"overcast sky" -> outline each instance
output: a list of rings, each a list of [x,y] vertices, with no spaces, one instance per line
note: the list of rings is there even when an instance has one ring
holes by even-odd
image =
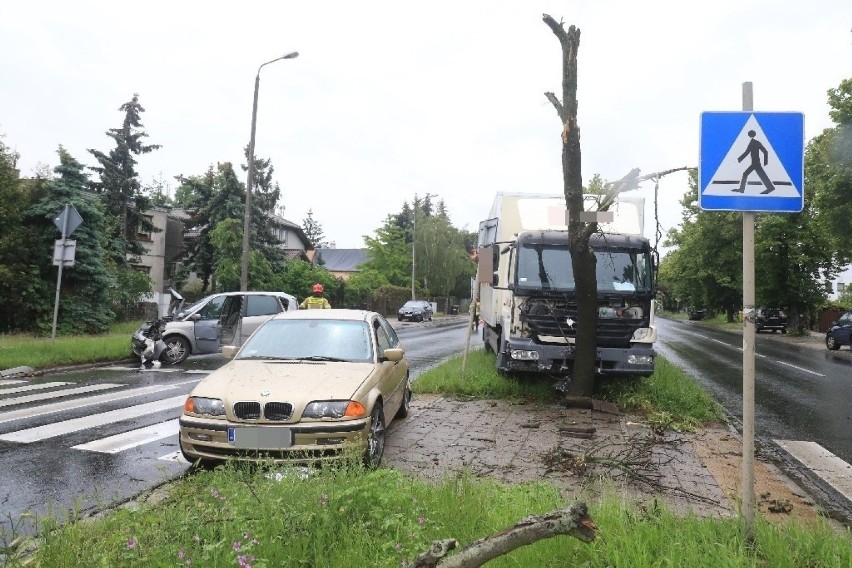
[[[755,111],[803,111],[806,141],[830,126],[826,91],[852,75],[852,0],[716,0],[712,2],[634,0],[362,2],[214,2],[148,0],[142,3],[31,0],[4,3],[0,11],[0,135],[20,154],[19,167],[26,176],[42,163],[55,167],[60,143],[85,165],[95,165],[88,148],[108,151],[113,147],[104,132],[121,124],[120,106],[138,92],[149,142],[163,145],[159,151],[139,157],[138,172],[144,185],[161,176],[175,189],[174,175],[198,175],[217,162],[244,163],[242,149],[249,141],[254,80],[259,65],[294,50],[301,55],[262,68],[255,154],[272,160],[286,218],[301,225],[309,209],[338,248],[356,248],[407,201],[430,192],[445,201],[454,225],[473,231],[488,213],[496,191],[562,193],[560,124],[543,92],[561,93],[560,46],[541,18],[543,12],[581,29],[578,91],[584,183],[596,173],[611,181],[638,167],[644,173],[697,164],[700,112],[742,110],[742,82],[753,81]],[[680,222],[680,201],[688,178],[681,172],[661,181],[659,210],[663,233]],[[647,199],[646,235],[653,239],[653,184],[648,181],[638,193]]]

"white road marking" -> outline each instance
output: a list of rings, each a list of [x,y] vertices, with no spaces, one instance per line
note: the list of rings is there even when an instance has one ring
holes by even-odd
[[[75,383],[65,382],[46,382],[48,383],[32,384],[9,388],[0,389],[0,395],[13,394],[21,392],[25,392],[45,389],[72,384]]]
[[[66,389],[55,391],[22,396],[13,398],[0,400],[0,407],[10,406],[43,400],[58,398],[91,392],[95,392],[125,386],[121,384],[98,384]],[[56,385],[73,384],[71,383],[46,383]]]
[[[852,466],[815,442],[780,440],[774,440],[778,445],[852,502]]]
[[[179,430],[178,419],[174,419],[149,426],[92,441],[72,447],[76,449],[113,454],[141,445],[177,434]]]
[[[211,371],[209,370],[197,369],[193,370],[188,370],[184,371],[186,375],[187,374],[202,374],[206,375],[211,373]]]
[[[176,451],[159,457],[158,460],[171,461],[186,465],[191,463],[184,459],[180,451]]]
[[[181,408],[186,398],[185,394],[170,398],[74,419],[52,423],[37,427],[15,431],[0,436],[0,440],[23,443],[30,443],[66,434],[71,433],[166,410]]]
[[[800,371],[820,377],[825,377],[825,375],[817,372],[794,365],[781,360],[770,360],[770,361],[793,368]],[[740,347],[736,347],[724,341],[713,338],[700,334],[695,334],[696,336],[721,344],[737,351],[741,352],[744,350]],[[766,355],[755,353],[756,356],[764,359],[769,359]]]
[[[797,370],[817,376],[823,377],[826,375],[815,372],[811,370],[807,369],[782,361],[776,361],[780,364],[793,368]]]
[[[197,383],[199,378],[187,381],[129,389],[117,392],[39,406],[34,408],[21,409],[0,413],[0,423],[3,423],[26,418],[30,418],[94,405],[144,395],[157,393],[175,389],[187,384]]]
[[[25,383],[28,381],[24,380],[2,379],[4,380],[0,380],[0,385],[11,385]]]

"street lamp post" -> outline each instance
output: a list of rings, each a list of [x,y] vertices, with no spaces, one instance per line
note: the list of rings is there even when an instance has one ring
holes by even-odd
[[[248,267],[250,226],[251,218],[251,197],[253,185],[254,171],[254,155],[257,111],[260,69],[269,64],[280,60],[297,58],[299,54],[298,52],[292,52],[262,64],[258,69],[255,81],[249,150],[244,219],[244,229],[242,246],[241,265],[240,291],[248,291]]]

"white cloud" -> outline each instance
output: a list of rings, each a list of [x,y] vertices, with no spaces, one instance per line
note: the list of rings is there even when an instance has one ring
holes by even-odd
[[[150,140],[164,148],[138,159],[143,184],[160,175],[199,174],[218,161],[241,163],[249,135],[254,78],[259,64],[296,49],[301,57],[265,66],[261,74],[256,154],[273,160],[288,218],[300,224],[309,208],[338,247],[356,247],[407,199],[430,192],[445,200],[455,224],[473,230],[486,214],[496,191],[561,192],[560,123],[542,92],[562,93],[558,41],[540,19],[543,12],[581,28],[578,95],[585,181],[596,173],[612,180],[639,166],[644,173],[698,163],[699,113],[708,110],[740,110],[742,81],[753,81],[756,110],[805,112],[807,139],[831,126],[825,92],[849,76],[851,4],[847,0],[677,2],[673,1],[515,2],[504,0],[461,2],[245,2],[153,1],[136,6],[90,1],[60,3],[33,0],[4,7],[0,25],[0,131],[21,156],[19,165],[26,174],[40,162],[54,164],[59,143],[85,164],[93,164],[87,148],[111,149],[105,131],[120,124],[119,106],[138,91]],[[686,186],[686,174],[676,174],[660,182],[662,230],[680,222],[679,200]],[[652,201],[652,183],[639,192]],[[653,220],[645,232],[653,238]]]

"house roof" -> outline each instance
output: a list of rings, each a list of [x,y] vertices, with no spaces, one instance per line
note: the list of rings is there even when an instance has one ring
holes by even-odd
[[[363,263],[369,260],[367,249],[348,249],[326,248],[319,248],[314,251],[313,264],[319,264],[319,258],[322,258],[323,266],[331,272],[355,272],[359,270],[358,266]]]

